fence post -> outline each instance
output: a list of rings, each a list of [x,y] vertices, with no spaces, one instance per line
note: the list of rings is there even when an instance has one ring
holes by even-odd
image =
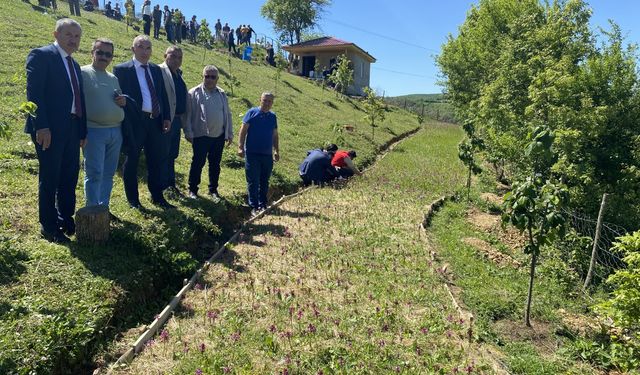
[[[597,248],[599,241],[601,229],[602,221],[603,214],[605,209],[606,203],[607,194],[605,192],[603,195],[601,204],[597,220],[596,229],[594,237],[591,258],[589,269],[582,289],[586,290],[590,283],[592,278],[593,270],[596,261],[597,253]]]

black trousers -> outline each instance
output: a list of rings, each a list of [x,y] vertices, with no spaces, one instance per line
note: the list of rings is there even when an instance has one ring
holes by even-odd
[[[143,26],[144,34],[146,35],[150,35],[151,21],[151,16],[149,15],[143,15]]]
[[[78,130],[79,124],[77,120],[72,120],[70,134],[63,135],[53,134],[50,147],[45,150],[36,142],[35,133],[31,135],[39,162],[39,176],[38,197],[39,219],[42,229],[48,232],[56,232],[62,222],[72,222],[75,211],[76,198],[75,191],[78,180],[80,151]]]
[[[159,34],[161,26],[161,22],[158,20],[157,22],[155,19],[153,24],[154,30],[154,38],[159,38]]]
[[[69,0],[69,6],[71,15],[81,16],[80,15],[80,9],[79,0]]]
[[[189,175],[189,190],[194,193],[198,193],[198,186],[200,183],[202,170],[206,161],[208,160],[209,176],[209,193],[217,193],[220,170],[220,165],[225,141],[223,133],[221,136],[215,138],[206,136],[194,138],[192,142],[193,154]]]
[[[135,140],[127,142],[126,152],[126,156],[123,167],[123,182],[126,196],[129,203],[139,203],[138,180],[138,164],[141,153],[144,148],[147,170],[147,184],[153,200],[156,201],[164,200],[162,192],[166,185],[168,165],[169,137],[168,133],[163,133],[161,129],[162,125],[162,121],[160,118],[150,119],[146,113],[134,131]]]

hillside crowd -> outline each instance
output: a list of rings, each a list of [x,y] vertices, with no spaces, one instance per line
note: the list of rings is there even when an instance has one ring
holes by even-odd
[[[138,164],[143,150],[145,155],[148,187],[153,204],[163,209],[175,208],[165,197],[198,199],[202,170],[207,161],[209,176],[208,193],[214,202],[219,202],[218,184],[223,148],[233,143],[233,118],[226,93],[218,86],[219,70],[213,65],[203,66],[202,81],[189,89],[182,76],[183,49],[174,44],[164,52],[164,61],[158,65],[151,62],[152,40],[149,35],[137,35],[132,42],[132,59],[113,67],[113,74],[106,70],[113,60],[114,42],[106,38],[93,40],[91,51],[92,63],[81,67],[72,56],[78,49],[82,35],[82,26],[74,19],[64,18],[56,21],[53,44],[31,50],[26,61],[27,85],[27,99],[37,105],[36,114],[27,119],[25,130],[32,137],[39,163],[38,206],[42,237],[54,243],[67,243],[75,232],[76,187],[79,176],[81,148],[84,168],[84,190],[86,206],[102,205],[109,207],[114,177],[122,150],[124,157],[122,178],[127,202],[132,209],[145,210],[140,201],[138,187]],[[268,187],[274,161],[280,160],[277,115],[271,111],[275,95],[263,91],[259,106],[247,110],[239,130],[237,154],[244,159],[249,205],[254,216],[267,207]],[[353,163],[355,151],[338,150],[334,144],[324,149],[311,150],[300,167],[300,175],[304,184],[324,184],[336,178],[344,178],[360,173]],[[175,161],[179,155],[181,132],[191,145],[192,155],[186,196],[176,187]]]
[[[200,25],[195,14],[188,21],[180,8],[171,8],[165,4],[161,10],[160,4],[152,5],[151,0],[144,0],[141,7],[143,34],[150,36],[153,27],[153,37],[159,40],[161,28],[165,31],[166,38],[170,43],[180,44],[184,41],[188,41],[194,44],[198,42],[198,36]],[[222,23],[219,17],[214,25],[214,33],[210,37],[212,42],[220,42],[237,55],[236,45],[250,45],[252,37],[257,34],[250,24],[240,24],[235,29],[230,26],[228,22]],[[133,0],[126,0],[124,7],[124,14],[119,2],[115,2],[114,6],[110,0],[104,4],[103,12],[105,16],[118,20],[122,20],[125,14],[131,13],[132,18],[135,18],[135,5]],[[94,11],[97,6],[93,1],[89,0],[84,1],[84,5],[80,7],[80,0],[69,0],[70,15],[81,16],[80,9],[83,8],[88,11]],[[40,5],[57,9],[57,0],[39,0]]]

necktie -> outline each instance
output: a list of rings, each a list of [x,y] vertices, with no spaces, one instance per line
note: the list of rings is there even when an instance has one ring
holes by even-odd
[[[75,69],[72,60],[71,56],[67,56],[66,58],[68,65],[74,96],[75,115],[78,117],[82,117],[82,101]]]
[[[159,116],[160,114],[160,109],[158,100],[153,83],[153,82],[149,73],[149,66],[147,65],[141,65],[143,68],[145,72],[145,77],[149,89],[152,102],[152,116],[155,118]]]

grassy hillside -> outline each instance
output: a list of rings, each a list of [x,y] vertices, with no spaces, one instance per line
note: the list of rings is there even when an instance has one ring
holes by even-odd
[[[150,321],[168,294],[180,286],[183,277],[190,274],[199,262],[210,254],[216,241],[222,241],[247,214],[243,161],[235,156],[233,147],[225,151],[219,191],[225,199],[217,205],[207,198],[191,201],[168,197],[179,208],[164,212],[151,205],[144,182],[140,185],[142,202],[149,210],[143,213],[128,209],[119,175],[115,180],[111,209],[122,221],[112,224],[111,241],[105,246],[83,247],[74,242],[68,247],[53,245],[39,238],[37,207],[37,160],[28,136],[22,133],[23,122],[14,117],[16,107],[25,99],[25,59],[30,49],[53,42],[52,32],[56,19],[67,15],[65,3],[61,3],[59,14],[47,14],[27,1],[1,1],[0,6],[0,62],[0,111],[12,130],[10,138],[0,142],[0,373],[65,373],[87,371],[93,367],[95,353],[118,334],[143,322]],[[222,69],[221,87],[227,88],[225,75],[234,74],[241,82],[230,101],[235,121],[234,127],[236,135],[242,113],[257,103],[262,90],[276,91],[276,99],[273,110],[278,114],[282,159],[275,167],[272,183],[274,195],[298,188],[297,166],[309,149],[330,141],[358,150],[358,165],[370,163],[383,144],[418,127],[415,116],[393,107],[389,110],[385,123],[376,130],[373,140],[369,128],[364,124],[362,106],[355,100],[340,100],[308,81],[285,73],[276,88],[274,80],[275,69],[258,63],[251,64],[184,43],[184,76],[189,88],[199,83],[203,64],[214,64]],[[122,23],[110,20],[101,15],[84,12],[78,20],[84,28],[80,49],[74,56],[82,65],[90,62],[90,44],[96,37],[110,37],[116,46],[113,65],[131,58],[129,47],[135,34]],[[190,146],[183,141],[177,165],[178,185],[185,190],[191,154]],[[154,41],[152,61],[159,63],[168,44],[164,41]],[[77,186],[78,208],[84,203],[81,183]],[[345,124],[354,125],[355,131],[343,131]]]
[[[427,117],[446,122],[455,123],[454,109],[448,102],[444,94],[413,94],[401,96],[384,98],[388,103],[411,112],[418,114],[424,113],[425,117]]]
[[[180,310],[142,354],[118,374],[195,374],[217,374],[229,372],[235,374],[388,374],[392,373],[419,374],[491,373],[487,363],[466,340],[467,321],[461,321],[429,256],[425,240],[416,226],[423,220],[425,207],[440,195],[451,193],[464,183],[465,170],[457,160],[456,146],[463,134],[458,126],[440,124],[433,125],[397,146],[361,178],[340,189],[315,189],[286,202],[271,214],[251,224],[225,258],[208,269],[199,286],[183,300]]]

